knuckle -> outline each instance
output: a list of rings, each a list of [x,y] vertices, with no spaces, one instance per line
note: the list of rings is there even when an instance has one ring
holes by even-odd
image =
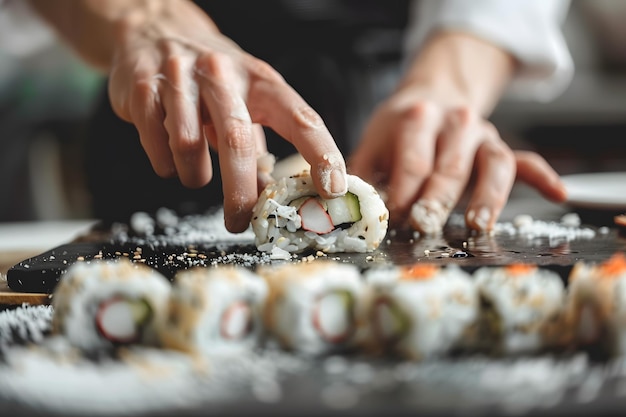
[[[231,123],[226,128],[224,132],[224,141],[227,147],[240,153],[255,152],[255,144],[252,138],[252,130],[250,125],[239,123]]]
[[[182,56],[178,54],[172,54],[167,57],[163,65],[164,70],[166,74],[176,74],[180,73],[181,68],[186,64]]]
[[[422,121],[420,120],[425,120],[435,115],[438,111],[438,107],[433,103],[429,101],[422,101],[414,103],[410,105],[402,112],[401,117],[404,119]]]
[[[182,155],[193,154],[202,150],[204,146],[203,142],[199,138],[192,135],[187,130],[183,129],[179,129],[169,132],[170,142],[170,146],[173,152],[176,154]]]
[[[251,72],[253,74],[260,79],[269,81],[274,82],[284,82],[284,78],[268,63],[258,58],[251,57],[248,61],[248,65]]]
[[[210,79],[214,78],[217,79],[221,79],[226,78],[228,70],[227,66],[231,59],[226,54],[215,51],[210,51],[201,54],[197,59],[196,64],[196,71],[201,75]]]
[[[144,103],[152,99],[156,94],[158,90],[158,84],[153,71],[138,69],[134,71],[131,91],[131,95],[133,102]]]
[[[315,129],[315,130],[323,128],[325,125],[320,115],[311,108],[307,106],[299,107],[293,110],[292,117],[296,124],[296,126],[302,128]]]
[[[495,160],[511,165],[515,165],[516,158],[515,153],[506,145],[502,141],[497,142],[487,143],[487,145],[483,147],[484,156],[488,159]]]
[[[155,87],[148,81],[141,79],[135,83],[132,94],[132,100],[133,106],[142,106],[138,108],[142,108],[148,103],[152,100],[155,94]]]
[[[465,106],[461,106],[451,110],[449,116],[453,123],[458,126],[462,128],[467,128],[474,124],[478,120],[478,116],[472,108]]]

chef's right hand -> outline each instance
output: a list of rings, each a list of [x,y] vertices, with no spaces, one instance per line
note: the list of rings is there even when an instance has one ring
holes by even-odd
[[[261,125],[269,127],[294,145],[311,166],[311,173],[321,197],[330,198],[344,194],[347,190],[345,161],[321,118],[285,81],[270,65],[250,55],[221,33],[209,17],[192,3],[185,1],[157,2],[126,14],[118,27],[110,74],[109,93],[114,111],[123,119],[134,124],[139,132],[141,143],[156,173],[163,177],[178,177],[185,186],[196,188],[206,184],[213,178],[209,146],[218,152],[223,184],[226,228],[234,233],[247,229],[253,207],[257,200],[257,158],[267,152]]]

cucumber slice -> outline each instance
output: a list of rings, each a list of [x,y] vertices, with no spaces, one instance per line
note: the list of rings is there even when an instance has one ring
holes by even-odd
[[[334,226],[346,223],[353,223],[361,220],[362,216],[360,209],[360,205],[358,197],[354,194],[349,192],[343,196],[332,199],[326,200],[327,206],[327,210]]]
[[[409,331],[412,323],[403,310],[397,304],[387,297],[384,296],[377,299],[374,306],[374,328],[379,340],[388,345],[393,345],[403,338]]]
[[[142,298],[143,299],[137,299],[129,300],[129,306],[131,310],[134,321],[136,325],[141,326],[147,322],[150,318],[152,314],[152,309],[149,304],[148,301]]]

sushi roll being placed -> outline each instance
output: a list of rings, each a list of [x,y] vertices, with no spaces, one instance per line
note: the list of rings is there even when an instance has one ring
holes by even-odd
[[[611,258],[599,263],[580,261],[576,263],[570,272],[568,279],[568,289],[567,312],[573,335],[573,343],[580,347],[598,348],[601,353],[612,355],[626,355],[626,256],[622,253],[615,253]]]
[[[375,250],[381,243],[387,233],[389,213],[382,199],[373,186],[353,175],[348,175],[348,192],[343,196],[326,200],[318,196],[309,172],[305,171],[300,174],[284,178],[267,186],[261,194],[254,209],[251,223],[255,236],[255,242],[259,250],[269,252],[276,247],[285,251],[295,253],[308,249],[320,250],[329,253],[340,252],[369,252]]]
[[[171,285],[167,278],[155,270],[143,264],[134,263],[124,257],[116,260],[97,260],[86,262],[76,262],[67,269],[54,291],[52,300],[53,312],[53,332],[66,336],[72,345],[87,351],[94,351],[132,344],[158,345],[158,328],[165,316]]]
[[[230,350],[244,348],[253,348],[259,344],[263,329],[261,318],[261,309],[267,294],[266,282],[253,272],[242,266],[234,265],[223,265],[215,267],[200,267],[179,271],[174,278],[167,320],[161,331],[161,340],[165,347],[195,354],[206,354],[220,350]]]
[[[263,315],[265,326],[283,348],[307,355],[346,352],[356,347],[360,341],[363,319],[363,296],[365,288],[362,282],[360,272],[355,265],[323,260],[317,260],[312,262],[261,266],[257,271],[267,281],[269,292]]]
[[[371,295],[368,302],[370,333],[372,343],[370,347],[373,353],[391,352],[405,359],[417,361],[447,355],[462,345],[467,333],[472,331],[478,312],[478,296],[470,275],[454,265],[444,267],[433,264],[422,263],[406,266],[380,267],[367,270],[364,274],[365,281],[371,289]]]
[[[494,266],[478,268],[473,274],[480,297],[481,308],[477,336],[472,345],[479,350],[498,355],[507,354],[530,354],[558,347],[561,335],[561,322],[565,297],[565,286],[559,274],[553,271],[530,264],[516,263],[506,266]]]

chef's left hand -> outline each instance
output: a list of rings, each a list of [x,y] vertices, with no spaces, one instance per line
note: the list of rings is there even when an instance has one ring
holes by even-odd
[[[473,185],[465,213],[466,224],[474,230],[491,231],[507,201],[516,177],[534,187],[547,198],[554,201],[565,201],[566,192],[559,176],[543,157],[536,153],[527,151],[514,151],[503,141],[495,127],[483,116],[490,100],[481,94],[486,88],[475,94],[467,94],[476,85],[480,85],[480,78],[470,87],[464,89],[463,78],[454,73],[448,78],[424,76],[430,72],[438,75],[442,64],[458,58],[439,55],[444,48],[428,49],[418,64],[419,69],[409,74],[392,95],[377,108],[365,129],[361,142],[349,160],[349,171],[380,187],[385,192],[391,220],[398,226],[407,219],[413,228],[425,234],[439,233],[468,186]],[[472,48],[491,54],[497,53],[492,47],[477,40],[454,34],[445,34],[438,41],[452,43],[456,50],[467,51]],[[466,55],[464,63],[468,69],[484,67],[480,61],[469,62]],[[485,83],[497,78],[486,74]]]

